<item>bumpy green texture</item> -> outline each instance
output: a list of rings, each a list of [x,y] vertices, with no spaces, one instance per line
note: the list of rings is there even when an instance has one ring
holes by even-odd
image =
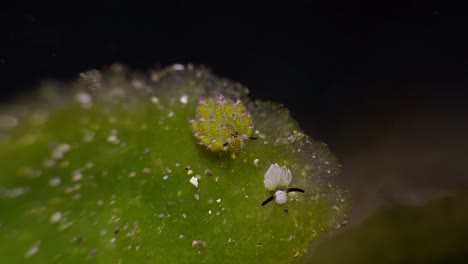
[[[303,260],[312,242],[322,235],[340,226],[349,208],[346,192],[333,184],[333,178],[339,174],[339,166],[325,144],[314,141],[301,131],[286,109],[272,102],[251,101],[246,87],[215,76],[207,69],[176,65],[146,74],[129,72],[120,64],[101,72],[94,70],[81,74],[79,79],[68,84],[46,83],[40,90],[40,95],[22,99],[1,108],[0,113],[0,263],[177,263],[298,263]],[[212,152],[197,143],[188,120],[195,116],[199,98],[216,98],[221,94],[232,100],[241,99],[255,124],[254,140],[234,156],[229,152]],[[263,183],[264,174],[272,163],[288,166],[293,176],[291,186],[304,189],[306,193],[290,193],[288,201],[281,205],[272,203],[262,207],[260,203],[270,196]],[[198,186],[190,182],[195,177]]]
[[[254,129],[254,125],[252,122],[250,114],[240,100],[234,102],[220,94],[217,99],[211,98],[205,99],[200,97],[199,101],[196,118],[189,120],[195,137],[199,139],[201,145],[205,145],[210,151],[227,151],[225,150],[237,151],[244,148],[244,139],[257,139],[252,136]]]

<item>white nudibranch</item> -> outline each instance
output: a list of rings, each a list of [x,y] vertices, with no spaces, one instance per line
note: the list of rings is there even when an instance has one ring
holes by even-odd
[[[289,169],[285,166],[280,167],[277,163],[271,165],[265,174],[264,179],[264,184],[266,189],[270,192],[274,192],[275,193],[262,203],[262,207],[271,201],[275,200],[277,204],[282,204],[286,203],[287,199],[287,194],[290,192],[304,192],[304,190],[297,188],[287,188],[292,180],[292,175]]]

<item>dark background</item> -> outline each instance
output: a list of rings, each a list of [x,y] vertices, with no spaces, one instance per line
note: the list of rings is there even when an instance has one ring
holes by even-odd
[[[468,177],[463,166],[467,159],[467,114],[468,56],[467,25],[463,8],[444,1],[390,1],[386,2],[338,1],[266,2],[262,4],[242,3],[238,1],[212,3],[173,1],[144,3],[114,0],[89,2],[62,1],[54,5],[41,2],[17,2],[16,6],[2,4],[0,20],[0,76],[1,102],[7,102],[21,94],[30,93],[42,80],[53,79],[66,81],[77,77],[80,72],[93,68],[100,69],[118,61],[138,71],[178,63],[208,66],[216,74],[239,82],[248,87],[254,99],[271,100],[284,104],[305,131],[315,139],[326,142],[343,166],[343,176],[340,181],[349,187],[356,203],[353,213],[357,221],[373,208],[389,202],[417,203],[442,192],[466,185]]]

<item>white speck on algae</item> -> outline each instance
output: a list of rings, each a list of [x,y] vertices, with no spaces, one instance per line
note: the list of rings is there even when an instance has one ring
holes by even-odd
[[[29,258],[33,256],[39,251],[40,247],[41,241],[38,241],[34,243],[28,250],[25,254],[24,256],[25,258]]]
[[[5,189],[0,187],[0,197],[2,196],[8,198],[16,198],[21,196],[27,192],[29,188],[25,187],[18,187],[9,189]]]
[[[83,178],[83,174],[82,176],[81,171],[77,170],[73,172],[72,181],[75,182],[81,181]]]
[[[50,221],[51,223],[55,223],[59,222],[62,218],[62,213],[59,211],[55,212],[50,216]]]
[[[84,92],[80,92],[75,95],[75,100],[79,103],[80,103],[83,108],[90,108],[92,105],[92,96],[88,93]]]
[[[68,228],[72,225],[73,225],[73,222],[71,221],[67,222],[66,222],[60,225],[59,230],[59,231],[63,231]]]
[[[185,68],[185,66],[181,64],[174,64],[173,66],[172,64],[172,69],[176,71],[183,71]]]
[[[120,141],[120,140],[117,135],[118,133],[118,131],[114,129],[115,130],[112,130],[110,134],[107,138],[107,142],[114,144],[118,144]]]
[[[186,95],[182,95],[180,98],[180,102],[183,104],[187,104],[188,102],[188,96]]]
[[[199,240],[193,240],[192,243],[192,247],[206,247],[207,243],[205,241]]]
[[[198,188],[198,178],[196,177],[191,177],[191,179],[189,180],[191,184]]]
[[[159,102],[159,98],[155,96],[154,95],[151,99],[151,102],[155,104],[158,104]]]
[[[49,180],[49,186],[54,187],[55,187],[61,184],[61,178],[59,177],[55,177]]]
[[[253,164],[254,166],[258,166],[259,159],[257,158],[253,160]]]
[[[53,159],[57,160],[62,158],[66,152],[70,151],[71,149],[70,145],[68,144],[59,144],[53,151],[51,156],[52,156]]]

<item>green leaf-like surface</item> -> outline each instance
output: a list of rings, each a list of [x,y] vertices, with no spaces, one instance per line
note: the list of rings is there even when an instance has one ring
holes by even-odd
[[[313,141],[303,133],[286,109],[272,102],[252,101],[245,87],[215,76],[208,70],[177,65],[147,74],[130,73],[117,64],[104,72],[92,71],[82,74],[77,81],[66,84],[44,84],[42,96],[24,99],[2,107],[0,113],[3,123],[0,127],[0,245],[0,263],[176,263],[295,263],[301,261],[312,243],[322,234],[340,226],[349,208],[346,192],[332,183],[339,172],[339,165],[324,143]],[[252,115],[257,140],[246,142],[245,148],[234,156],[229,152],[212,152],[200,145],[192,134],[188,119],[194,117],[199,97],[215,97],[220,94],[232,99],[240,98]],[[288,166],[293,176],[291,187],[303,188],[306,193],[290,193],[288,201],[280,206],[274,202],[261,206],[262,202],[271,195],[263,185],[264,174],[272,163]],[[190,177],[198,177],[198,188],[189,182]]]

